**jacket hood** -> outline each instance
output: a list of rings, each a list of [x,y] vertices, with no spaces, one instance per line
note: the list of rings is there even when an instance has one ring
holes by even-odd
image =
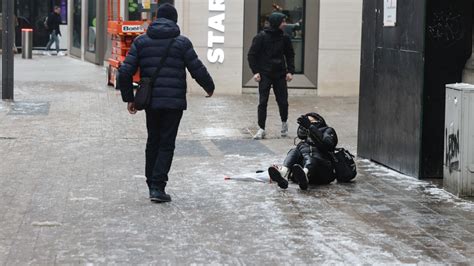
[[[268,18],[269,23],[271,28],[275,30],[279,29],[280,26],[283,21],[286,17],[287,16],[283,14],[278,12],[273,12]]]
[[[167,39],[176,37],[180,35],[180,29],[178,25],[173,21],[165,18],[158,18],[150,24],[148,28],[146,33],[150,38],[155,39]]]

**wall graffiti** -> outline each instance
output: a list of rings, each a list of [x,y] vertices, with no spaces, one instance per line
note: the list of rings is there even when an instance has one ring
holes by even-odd
[[[460,154],[459,145],[459,129],[456,134],[451,134],[447,137],[447,128],[446,130],[447,141],[446,144],[447,146],[445,150],[446,150],[446,157],[445,155],[446,160],[445,164],[449,167],[449,172],[451,173],[454,171],[460,171],[459,158],[459,152]]]
[[[432,19],[428,23],[427,28],[429,36],[434,40],[438,42],[441,42],[448,46],[452,45],[461,40],[465,37],[466,32],[463,26],[462,15],[456,12],[447,10],[435,12],[434,11]]]

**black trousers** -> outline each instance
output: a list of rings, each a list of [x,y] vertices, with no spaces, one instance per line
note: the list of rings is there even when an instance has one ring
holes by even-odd
[[[168,175],[172,162],[174,154],[176,137],[178,132],[178,128],[183,114],[183,110],[161,110],[146,110],[146,120],[148,135],[146,146],[146,159],[145,174],[147,179],[147,183],[150,188],[164,188],[168,179]]]
[[[272,77],[265,75],[261,75],[261,80],[259,83],[259,94],[258,117],[258,124],[260,128],[265,129],[267,114],[267,105],[270,93],[270,90],[273,84],[273,89],[279,109],[280,116],[282,122],[286,122],[288,118],[288,92],[287,85],[286,76],[278,77]]]
[[[300,144],[295,148],[290,150],[287,155],[283,164],[286,167],[290,169],[293,165],[298,164],[305,168],[309,169],[308,175],[309,183],[319,185],[332,183],[335,179],[335,176],[331,162],[322,158],[316,154],[312,154],[309,144]]]

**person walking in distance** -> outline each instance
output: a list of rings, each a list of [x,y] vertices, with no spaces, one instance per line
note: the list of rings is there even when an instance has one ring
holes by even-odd
[[[139,67],[141,78],[150,78],[160,64],[161,58],[166,57],[156,80],[153,85],[152,96],[150,104],[145,110],[146,114],[146,122],[148,135],[145,152],[146,156],[145,173],[149,190],[150,200],[154,202],[169,202],[172,198],[164,191],[168,181],[168,175],[173,159],[178,128],[184,111],[187,107],[186,94],[187,90],[186,75],[186,67],[192,76],[206,92],[208,97],[212,97],[215,87],[213,80],[205,67],[198,57],[190,40],[184,36],[180,35],[180,29],[177,23],[178,13],[172,4],[162,4],[157,11],[157,18],[148,28],[146,33],[135,39],[124,62],[119,69],[118,84],[122,94],[123,101],[128,103],[128,110],[131,115],[137,112],[134,104],[133,77]]]
[[[57,54],[59,56],[65,55],[64,53],[60,52],[60,45],[59,36],[62,36],[60,30],[60,25],[62,21],[61,14],[60,16],[61,8],[58,6],[54,6],[54,11],[50,14],[48,16],[45,23],[45,27],[46,27],[49,33],[49,40],[46,46],[46,49],[45,54],[47,55],[51,55],[50,52],[49,52],[54,41],[55,45]]]
[[[273,89],[278,105],[282,123],[281,132],[281,136],[286,137],[288,133],[288,94],[287,83],[293,79],[293,75],[295,71],[294,59],[295,55],[290,37],[284,34],[283,30],[286,25],[286,16],[278,12],[274,12],[269,16],[268,21],[270,26],[265,29],[254,37],[251,47],[248,53],[248,61],[251,69],[254,75],[254,80],[259,83],[259,92],[258,121],[259,129],[253,139],[261,139],[265,138],[265,128],[267,113],[267,105],[271,88],[273,85]]]

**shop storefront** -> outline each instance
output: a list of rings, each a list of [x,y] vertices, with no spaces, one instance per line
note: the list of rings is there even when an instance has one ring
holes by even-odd
[[[357,95],[359,86],[362,0],[250,0],[236,1],[214,0],[113,0],[122,3],[120,16],[126,20],[152,19],[155,15],[153,11],[159,4],[167,2],[174,4],[178,12],[178,23],[183,34],[190,38],[198,55],[208,68],[216,83],[218,92],[228,94],[255,93],[258,84],[253,81],[247,60],[247,54],[253,38],[264,26],[266,17],[273,11],[280,11],[288,16],[288,25],[285,31],[291,38],[296,55],[295,59],[296,73],[293,80],[289,85],[295,93],[304,93],[333,96],[338,95]],[[67,0],[73,9],[69,14],[70,34],[71,42],[70,49],[72,55],[97,64],[105,63],[111,52],[111,43],[105,27],[97,27],[97,25],[106,25],[107,1],[89,0]],[[200,90],[194,82],[189,82],[189,91]]]
[[[252,78],[253,76],[249,69],[247,60],[245,58],[252,42],[252,38],[265,26],[266,19],[272,12],[277,11],[287,15],[287,26],[285,29],[285,33],[290,36],[295,54],[295,67],[296,71],[294,79],[289,85],[293,88],[317,89],[317,85],[318,53],[313,52],[318,50],[318,34],[319,22],[317,12],[319,7],[317,1],[297,0],[281,0],[277,1],[271,0],[262,0],[258,1],[246,0],[244,8],[244,53],[242,83],[243,87],[254,88],[256,85]]]
[[[266,17],[273,11],[280,11],[288,16],[288,25],[285,31],[291,38],[295,54],[296,75],[289,85],[293,93],[315,94],[328,96],[343,95],[357,95],[359,90],[361,23],[362,17],[362,2],[358,0],[351,1],[341,0],[248,0],[241,1],[210,0],[197,0],[193,1],[177,0],[175,4],[180,15],[179,22],[183,33],[191,38],[200,57],[206,64],[214,78],[218,89],[223,93],[235,94],[246,93],[257,93],[257,83],[253,81],[251,72],[248,66],[247,55],[253,38],[264,26]],[[192,85],[191,90],[199,90],[196,85]]]
[[[21,29],[25,28],[29,28],[33,29],[33,46],[39,49],[43,49],[49,40],[49,35],[44,26],[44,20],[46,16],[51,13],[55,5],[60,6],[61,8],[62,25],[60,26],[63,33],[67,31],[67,13],[68,11],[67,0],[13,0],[15,19],[16,17],[15,26],[15,44],[17,47],[21,47]],[[61,48],[63,49],[67,48],[67,34],[63,36],[61,43]]]
[[[70,26],[70,54],[74,56],[96,64],[103,64],[105,53],[106,31],[106,6],[105,1],[97,0],[69,0],[72,7],[73,7],[68,18]]]

